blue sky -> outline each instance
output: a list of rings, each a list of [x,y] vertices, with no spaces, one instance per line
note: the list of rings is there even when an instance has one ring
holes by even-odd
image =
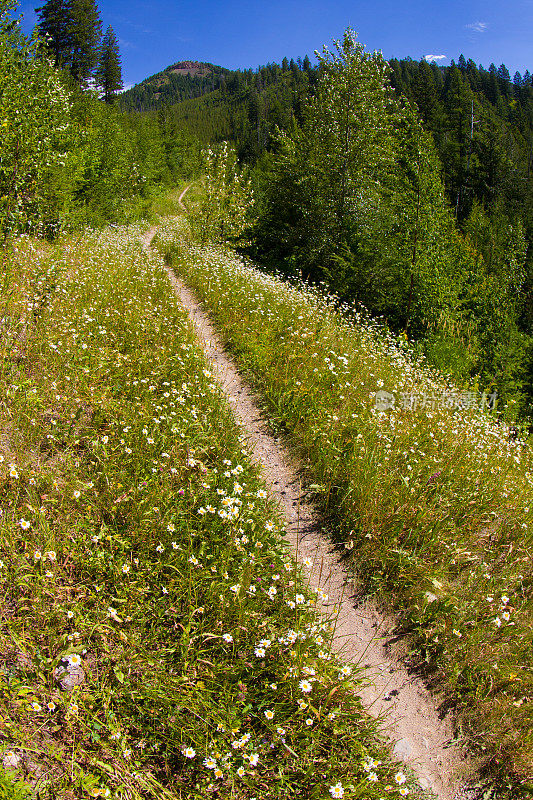
[[[248,68],[274,61],[280,62],[283,57],[313,56],[314,51],[342,36],[343,31],[349,24],[358,32],[360,41],[372,50],[380,48],[386,58],[408,56],[417,59],[427,55],[444,56],[436,63],[447,64],[461,53],[484,65],[505,63],[512,76],[516,70],[533,72],[533,0],[489,0],[470,2],[463,0],[417,0],[398,2],[391,0],[330,0],[326,2],[315,0],[233,0],[224,3],[207,0],[98,0],[104,28],[111,24],[120,40],[124,83],[131,85],[177,61],[192,60],[206,61],[230,68]],[[20,7],[25,17],[24,27],[29,32],[35,23],[34,7],[41,3],[23,0]]]

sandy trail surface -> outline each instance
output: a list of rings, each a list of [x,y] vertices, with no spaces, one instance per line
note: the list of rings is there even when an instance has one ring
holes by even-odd
[[[394,744],[394,754],[408,765],[416,775],[421,789],[431,791],[441,800],[457,800],[470,794],[466,788],[467,777],[471,774],[464,751],[453,741],[453,719],[439,714],[438,703],[419,677],[412,675],[389,646],[395,620],[383,614],[373,600],[355,601],[356,588],[327,537],[321,531],[320,514],[306,499],[299,476],[300,470],[286,449],[270,431],[267,422],[251,389],[240,376],[234,363],[224,350],[219,336],[191,290],[169,268],[168,273],[172,286],[189,314],[197,335],[234,410],[235,415],[245,434],[254,457],[261,466],[265,478],[284,515],[288,541],[298,561],[311,558],[313,566],[306,569],[311,586],[322,588],[329,598],[321,604],[325,612],[334,613],[336,620],[333,648],[343,660],[365,668],[366,684],[359,693],[366,710],[381,721],[383,730]],[[148,247],[157,230],[156,226],[146,234],[145,243]]]

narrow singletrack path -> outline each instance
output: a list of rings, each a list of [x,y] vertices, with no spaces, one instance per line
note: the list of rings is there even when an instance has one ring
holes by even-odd
[[[187,213],[187,209],[183,202],[183,199],[185,195],[189,190],[191,186],[189,183],[181,193],[178,199],[178,204],[182,210],[186,213]]]
[[[248,439],[250,450],[261,467],[272,494],[278,501],[286,523],[287,539],[298,561],[311,557],[314,566],[307,570],[311,586],[322,588],[329,598],[320,604],[325,612],[334,614],[336,621],[333,647],[343,660],[365,668],[366,684],[359,696],[370,715],[380,719],[384,731],[395,744],[394,752],[417,776],[421,789],[431,791],[441,800],[456,800],[466,794],[465,782],[470,772],[463,750],[453,741],[453,721],[448,717],[441,718],[436,701],[419,677],[411,675],[386,644],[394,627],[394,620],[383,615],[373,601],[357,603],[354,598],[356,588],[328,539],[321,532],[320,517],[312,505],[307,502],[300,483],[298,465],[293,463],[287,451],[272,434],[252,392],[240,376],[232,360],[225,352],[219,337],[191,290],[168,268],[170,282],[191,318],[192,323],[239,422]],[[144,236],[147,248],[157,230],[155,226]]]

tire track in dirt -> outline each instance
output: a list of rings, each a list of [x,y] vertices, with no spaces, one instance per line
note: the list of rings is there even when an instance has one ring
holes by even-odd
[[[306,569],[311,585],[322,588],[329,598],[320,604],[324,611],[335,616],[336,620],[333,648],[343,660],[365,668],[366,682],[359,694],[367,712],[380,720],[382,729],[394,744],[393,753],[416,773],[421,789],[431,791],[441,800],[456,800],[467,793],[466,780],[472,776],[464,751],[453,741],[453,719],[449,716],[441,718],[436,700],[417,676],[411,675],[389,646],[395,620],[384,615],[374,601],[356,602],[356,588],[328,539],[322,535],[320,516],[302,491],[298,465],[293,462],[287,451],[272,434],[252,391],[241,378],[232,360],[228,357],[214,328],[190,289],[168,268],[169,280],[187,312],[199,338],[240,424],[247,436],[250,449],[261,468],[273,496],[277,499],[286,522],[287,540],[300,564],[304,558],[312,558],[313,568]],[[144,242],[148,248],[157,230],[156,226],[146,233]]]

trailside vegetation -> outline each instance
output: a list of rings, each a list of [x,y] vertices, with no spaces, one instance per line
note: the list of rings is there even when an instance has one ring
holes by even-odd
[[[23,797],[21,779],[43,800],[96,797],[118,800],[232,798],[266,800],[300,797],[309,800],[358,796],[399,800],[412,788],[403,770],[391,761],[357,695],[362,676],[356,666],[341,664],[330,650],[335,618],[316,610],[327,597],[320,586],[310,585],[284,545],[281,521],[222,392],[172,288],[162,258],[144,247],[146,225],[61,236],[55,246],[20,236],[7,263],[8,291],[1,293],[0,388],[2,394],[0,456],[0,583],[2,590],[0,641],[0,760],[9,777],[0,772],[0,786],[11,800]]]
[[[171,290],[162,261],[144,252],[141,226],[70,235],[73,229],[137,219],[149,212],[155,192],[177,184],[208,169],[195,229],[206,240],[244,245],[268,267],[318,283],[330,299],[250,270],[216,248],[198,249],[171,230],[159,241],[212,307],[234,349],[309,462],[315,488],[367,587],[400,600],[417,659],[460,710],[464,728],[505,797],[531,794],[531,535],[531,451],[506,421],[527,416],[533,362],[531,328],[531,78],[461,62],[445,71],[414,62],[390,63],[364,50],[351,30],[312,67],[309,59],[237,73],[188,65],[171,68],[119,107],[119,54],[110,28],[98,73],[105,97],[92,89],[102,28],[95,0],[50,0],[41,9],[41,33],[26,39],[13,19],[14,2],[0,0],[0,365],[2,436],[0,440],[0,576],[4,593],[2,628],[1,790],[24,795],[23,773],[43,797],[205,798],[210,792],[229,799],[405,796],[405,775],[390,764],[356,698],[358,676],[335,661],[329,650],[330,624],[314,614],[320,587],[307,587],[279,541],[280,521]],[[494,399],[492,416],[472,410],[478,389]],[[386,410],[375,401],[379,390],[401,397]],[[373,324],[352,300],[361,301],[389,327]],[[167,85],[182,93],[182,103],[168,105]]]
[[[96,225],[138,218],[149,213],[153,197],[160,189],[174,185],[184,178],[197,174],[201,165],[200,146],[194,138],[166,125],[164,118],[153,120],[120,112],[109,102],[102,104],[97,91],[84,89],[74,84],[68,72],[53,65],[41,38],[37,35],[27,39],[12,16],[16,5],[8,0],[0,0],[0,125],[2,132],[0,143],[0,241],[26,230],[52,237],[64,229],[71,229],[87,223]],[[103,51],[99,81],[104,85],[105,99],[110,101],[120,86],[118,56],[109,28],[107,57]],[[60,66],[67,67],[58,56]]]
[[[441,179],[441,167],[431,136],[423,128],[410,104],[395,96],[389,81],[389,68],[379,53],[368,53],[349,29],[332,53],[326,48],[320,57],[319,77],[315,92],[305,108],[301,125],[279,134],[275,154],[264,160],[257,195],[257,220],[248,252],[267,265],[327,286],[342,299],[357,300],[373,313],[384,318],[392,329],[413,339],[436,366],[467,382],[474,375],[483,389],[498,390],[501,410],[516,416],[529,413],[526,387],[533,339],[520,327],[526,277],[526,240],[519,218],[513,225],[500,218],[497,233],[480,203],[474,206],[461,235],[448,203]]]
[[[529,446],[489,412],[488,396],[453,384],[384,327],[355,308],[302,282],[265,274],[223,247],[190,243],[182,227],[170,221],[159,237],[159,247],[209,311],[239,365],[264,399],[274,427],[284,432],[303,463],[304,484],[326,513],[335,540],[359,579],[360,590],[386,599],[398,615],[398,635],[409,648],[412,667],[424,674],[458,715],[458,730],[479,757],[484,777],[494,781],[497,798],[530,797],[533,762],[532,665],[533,597],[532,591],[533,457]]]
[[[191,221],[195,234],[201,242],[229,242],[238,243],[249,227],[253,204],[253,191],[250,178],[243,170],[239,169],[234,149],[226,143],[205,150],[205,172],[202,179],[202,189],[195,207],[195,213]]]

